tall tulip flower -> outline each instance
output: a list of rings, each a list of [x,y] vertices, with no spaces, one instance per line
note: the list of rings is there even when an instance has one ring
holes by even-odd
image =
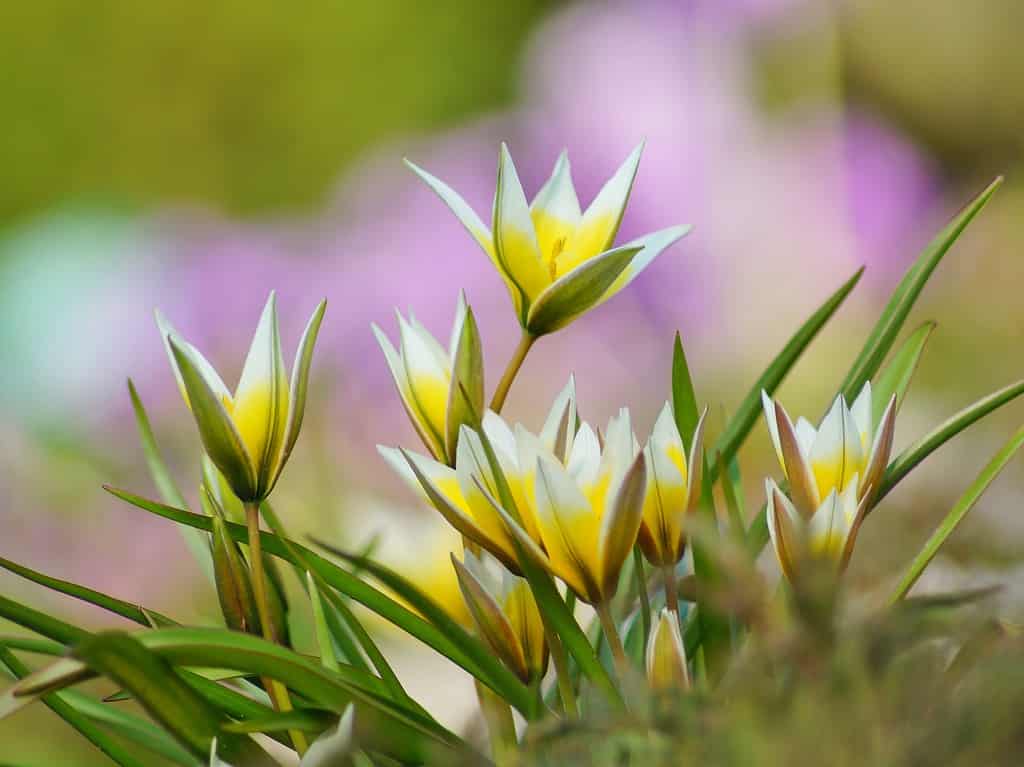
[[[581,210],[565,151],[559,156],[551,176],[529,204],[507,146],[501,144],[492,222],[489,228],[463,198],[447,184],[410,162],[406,162],[443,200],[491,259],[507,285],[524,332],[534,337],[553,332],[620,291],[670,245],[688,233],[689,227],[677,225],[645,236],[621,246],[612,248],[634,183],[643,145],[637,147],[597,195],[585,212]]]
[[[549,657],[540,611],[526,581],[502,568],[484,552],[478,557],[467,549],[463,563],[452,555],[452,560],[465,601],[481,635],[503,662],[527,684],[544,676]]]
[[[156,317],[180,389],[195,418],[205,450],[240,500],[259,503],[271,492],[297,440],[303,420],[309,371],[314,347],[326,305],[324,300],[316,308],[300,341],[289,385],[283,360],[274,296],[271,292],[260,319],[236,390],[232,395],[216,371],[194,346],[183,339],[158,311]]]
[[[398,312],[400,334],[399,349],[395,348],[378,326],[373,325],[373,330],[383,351],[405,408],[416,430],[434,458],[450,465],[455,462],[459,428],[465,424],[474,425],[474,415],[483,412],[483,364],[480,338],[473,314],[465,299],[465,295],[460,293],[448,350],[444,349],[428,331],[411,316],[408,321]]]
[[[762,398],[771,437],[789,485],[788,497],[772,479],[767,484],[769,532],[784,573],[792,579],[802,556],[827,557],[844,569],[848,563],[859,527],[872,502],[874,492],[888,464],[894,438],[896,398],[891,396],[876,426],[872,420],[872,389],[869,381],[850,407],[843,396],[838,396],[817,430],[803,417],[794,424],[782,406],[762,392]]]

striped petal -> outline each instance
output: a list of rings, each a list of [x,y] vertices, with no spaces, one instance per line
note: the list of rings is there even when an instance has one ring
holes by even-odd
[[[875,438],[871,448],[860,490],[862,498],[872,496],[877,488],[888,465],[893,446],[897,405],[897,397],[893,393],[881,418]]]
[[[171,346],[172,339],[181,347],[188,350],[199,372],[207,384],[224,403],[226,407],[230,407],[233,399],[229,390],[215,369],[193,345],[185,341],[161,312],[156,309],[155,314],[156,322],[176,380],[186,405],[191,406],[186,387],[174,353]]]
[[[783,467],[790,484],[790,493],[795,505],[805,518],[809,518],[819,506],[820,502],[816,480],[807,455],[803,452],[796,431],[788,414],[780,403],[775,403],[776,426],[782,458]]]
[[[589,502],[563,467],[548,456],[538,458],[534,505],[538,524],[551,568],[581,599],[593,603],[601,600],[599,547],[600,520]]]
[[[231,486],[234,493],[244,501],[259,500],[258,489],[258,479],[253,461],[240,434],[226,408],[223,393],[215,390],[202,371],[202,365],[189,345],[181,345],[172,337],[169,341],[176,366],[180,371],[189,402],[199,430],[204,449]]]
[[[521,293],[522,303],[517,302],[522,311],[553,279],[542,258],[529,208],[517,172],[507,147],[503,142],[500,153],[493,228],[495,251],[498,259]]]
[[[610,248],[618,231],[633,185],[643,148],[642,142],[633,151],[612,177],[604,185],[585,212],[574,235],[568,243],[562,259],[564,263],[562,271],[567,272]]]
[[[687,689],[690,683],[686,654],[676,615],[667,608],[663,608],[649,638],[645,654],[645,665],[648,682],[652,690]]]
[[[640,542],[646,556],[654,564],[660,566],[675,564],[675,555],[680,546],[683,518],[686,512],[687,496],[687,468],[682,442],[674,422],[670,405],[666,404],[656,422],[650,439],[644,451],[647,470],[647,478],[643,509]]]
[[[781,491],[773,480],[766,479],[767,507],[767,523],[770,537],[782,570],[787,578],[792,579],[796,571],[797,562],[804,546],[801,528],[804,523],[800,515],[790,501]]]
[[[284,441],[288,418],[289,389],[277,322],[275,297],[272,292],[263,311],[248,354],[235,395],[231,416],[254,464],[260,492],[268,492]]]
[[[635,545],[641,524],[647,471],[644,455],[640,452],[626,473],[601,521],[599,548],[601,555],[600,581],[605,599],[609,599],[615,592],[622,566]]]

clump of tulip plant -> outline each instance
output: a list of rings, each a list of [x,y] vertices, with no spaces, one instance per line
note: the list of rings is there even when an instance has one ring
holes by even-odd
[[[622,407],[601,425],[578,399],[574,379],[525,424],[506,421],[501,411],[532,347],[608,301],[690,229],[677,224],[624,244],[616,241],[643,150],[639,146],[583,209],[564,153],[530,202],[507,147],[500,148],[493,217],[487,225],[449,185],[409,162],[487,254],[508,288],[523,338],[489,399],[483,372],[484,345],[466,294],[459,293],[450,342],[445,347],[413,318],[399,315],[397,342],[373,327],[419,445],[380,446],[380,454],[404,483],[462,536],[463,551],[451,560],[470,621],[460,624],[424,589],[370,557],[324,540],[293,540],[270,501],[302,429],[313,352],[326,307],[317,307],[300,341],[290,378],[285,367],[273,294],[265,305],[237,389],[230,391],[210,363],[158,313],[159,336],[198,432],[200,506],[190,510],[162,458],[137,391],[129,384],[144,449],[161,500],[107,486],[119,500],[198,532],[224,617],[224,627],[190,627],[146,607],[0,559],[6,569],[134,622],[138,630],[92,632],[1,596],[0,615],[28,632],[0,639],[0,661],[15,679],[0,698],[0,717],[37,701],[49,707],[118,765],[428,765],[668,764],[674,753],[715,764],[774,763],[767,756],[730,750],[732,743],[760,744],[791,761],[826,753],[814,737],[805,752],[793,751],[834,710],[837,716],[893,679],[880,673],[937,636],[948,645],[941,673],[969,677],[972,660],[1013,633],[1005,624],[985,620],[975,633],[949,629],[938,619],[986,596],[978,593],[923,598],[907,596],[944,542],[1024,441],[1018,430],[953,507],[889,595],[860,595],[861,612],[851,618],[845,572],[871,514],[909,473],[954,436],[1024,392],[1020,381],[975,402],[894,456],[899,413],[932,325],[902,335],[909,314],[932,272],[1000,184],[997,179],[940,232],[909,269],[846,373],[820,425],[791,417],[774,392],[856,285],[861,273],[852,274],[795,332],[718,430],[709,425],[708,408],[724,404],[693,382],[680,336],[664,329],[673,369],[657,419],[648,429]],[[367,611],[450,660],[475,682],[486,738],[450,730],[411,696],[375,639]],[[781,466],[763,481],[764,497],[747,499],[741,477],[742,450],[761,416]],[[289,626],[300,607],[285,596],[288,579],[302,590],[313,623],[315,644],[294,642]],[[72,688],[96,676],[111,680],[120,693],[104,701]],[[781,714],[803,688],[821,716]],[[883,762],[915,764],[901,740],[893,752],[871,752]],[[770,542],[780,579],[754,565]],[[782,741],[763,723],[770,712],[781,722]],[[828,685],[852,673],[844,699]],[[21,657],[49,657],[33,669]]]

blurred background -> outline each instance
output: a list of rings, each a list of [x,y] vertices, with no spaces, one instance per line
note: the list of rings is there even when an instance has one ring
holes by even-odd
[[[510,301],[491,265],[440,202],[401,165],[408,156],[453,185],[483,214],[490,208],[499,141],[509,142],[529,196],[541,185],[561,148],[568,148],[584,205],[641,138],[648,142],[621,239],[682,222],[696,227],[626,291],[567,330],[538,344],[508,400],[510,417],[537,428],[555,393],[575,371],[584,415],[601,423],[621,405],[631,406],[642,440],[667,395],[671,337],[681,329],[701,397],[713,407],[712,432],[799,323],[862,264],[866,278],[781,389],[784,404],[813,418],[823,410],[902,271],[954,211],[1000,172],[1008,183],[957,245],[926,290],[907,330],[930,318],[939,323],[897,429],[897,450],[967,403],[1024,375],[1024,314],[1021,309],[1024,184],[1017,173],[1024,144],[1024,5],[1014,0],[963,3],[785,0],[473,3],[466,0],[282,3],[35,0],[0,9],[0,345],[4,358],[0,403],[0,555],[189,620],[216,622],[216,597],[173,526],[119,503],[99,488],[104,481],[152,496],[124,382],[135,380],[163,448],[192,500],[199,481],[197,434],[176,389],[151,313],[158,306],[234,383],[268,290],[277,289],[287,358],[318,298],[329,298],[304,434],[274,498],[290,529],[354,548],[380,533],[379,557],[417,578],[458,609],[448,557],[456,538],[390,476],[374,450],[377,443],[418,447],[368,326],[373,321],[395,334],[394,306],[410,310],[439,337],[447,336],[459,288],[465,288],[480,321],[491,388],[518,338]],[[1016,405],[976,427],[889,496],[863,532],[851,574],[868,586],[887,583],[1024,415]],[[919,588],[1007,581],[1006,609],[1018,612],[1024,471],[1018,463],[988,495]],[[41,707],[0,723],[0,754],[21,764],[103,764]],[[448,723],[462,725],[473,686],[450,667],[392,637],[388,646],[411,691]],[[65,614],[86,626],[112,625],[113,618],[42,592],[4,574],[0,591]],[[760,424],[743,459],[749,509],[760,505],[764,473],[776,471]]]

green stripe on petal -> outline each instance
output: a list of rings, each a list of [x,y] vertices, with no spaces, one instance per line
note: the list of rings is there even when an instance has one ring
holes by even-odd
[[[192,347],[181,344],[172,337],[169,342],[186,390],[205,450],[231,486],[236,495],[243,500],[258,500],[258,489],[254,463],[251,459],[239,433],[225,407],[225,403],[202,374],[200,363],[196,360]]]

